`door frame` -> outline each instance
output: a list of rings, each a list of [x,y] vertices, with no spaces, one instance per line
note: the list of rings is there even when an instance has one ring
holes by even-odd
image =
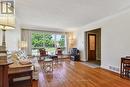
[[[88,34],[97,34],[97,33],[95,33],[95,30],[97,31],[98,30],[98,41],[100,41],[98,43],[100,42],[100,46],[98,45],[100,49],[100,50],[98,51],[98,53],[96,52],[96,60],[98,60],[97,57],[100,57],[100,62],[102,58],[101,58],[101,37],[102,35],[101,35],[101,28],[96,28],[96,29],[94,29],[84,32],[84,36],[85,38],[84,39],[85,40],[85,44],[84,45],[85,45],[85,57],[86,57],[86,61],[88,61]],[[97,51],[97,47],[96,47],[96,51]],[[97,54],[99,54],[97,55]],[[96,45],[97,46],[97,45]]]

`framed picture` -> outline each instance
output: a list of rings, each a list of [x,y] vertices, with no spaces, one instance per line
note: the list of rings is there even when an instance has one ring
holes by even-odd
[[[1,14],[14,14],[14,1],[2,1],[1,4]]]

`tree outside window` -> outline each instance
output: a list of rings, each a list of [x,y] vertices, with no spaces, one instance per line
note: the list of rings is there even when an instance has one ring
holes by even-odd
[[[55,52],[56,47],[60,47],[64,49],[63,50],[65,49],[65,35],[59,34],[54,34],[47,32],[39,33],[35,32],[33,33],[32,34],[32,54],[36,55],[34,54],[36,54],[36,49],[38,51],[39,48],[45,48],[50,54],[54,54]]]

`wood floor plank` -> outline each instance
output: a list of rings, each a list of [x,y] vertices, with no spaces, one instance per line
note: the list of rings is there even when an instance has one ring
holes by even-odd
[[[130,87],[130,80],[125,79],[121,78],[120,77],[120,76],[106,70],[99,68],[91,68],[79,62],[74,62],[69,60],[65,60],[65,61],[60,62],[60,64],[56,65],[55,64],[54,71],[50,73],[46,73],[41,70],[41,72],[39,74],[39,79],[38,81],[34,81],[33,83],[33,87]]]

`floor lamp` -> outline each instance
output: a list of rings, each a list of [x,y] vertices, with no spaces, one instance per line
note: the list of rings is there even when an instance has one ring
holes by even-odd
[[[15,29],[13,23],[14,25],[14,20],[15,22],[14,17],[15,16],[10,16],[10,18],[6,16],[0,16],[0,29],[1,29],[3,34],[2,37],[2,46],[0,46],[0,60],[3,60],[5,63],[7,60],[7,56],[6,45],[6,41],[5,40],[6,38],[5,35],[6,37],[5,32],[8,30]]]

